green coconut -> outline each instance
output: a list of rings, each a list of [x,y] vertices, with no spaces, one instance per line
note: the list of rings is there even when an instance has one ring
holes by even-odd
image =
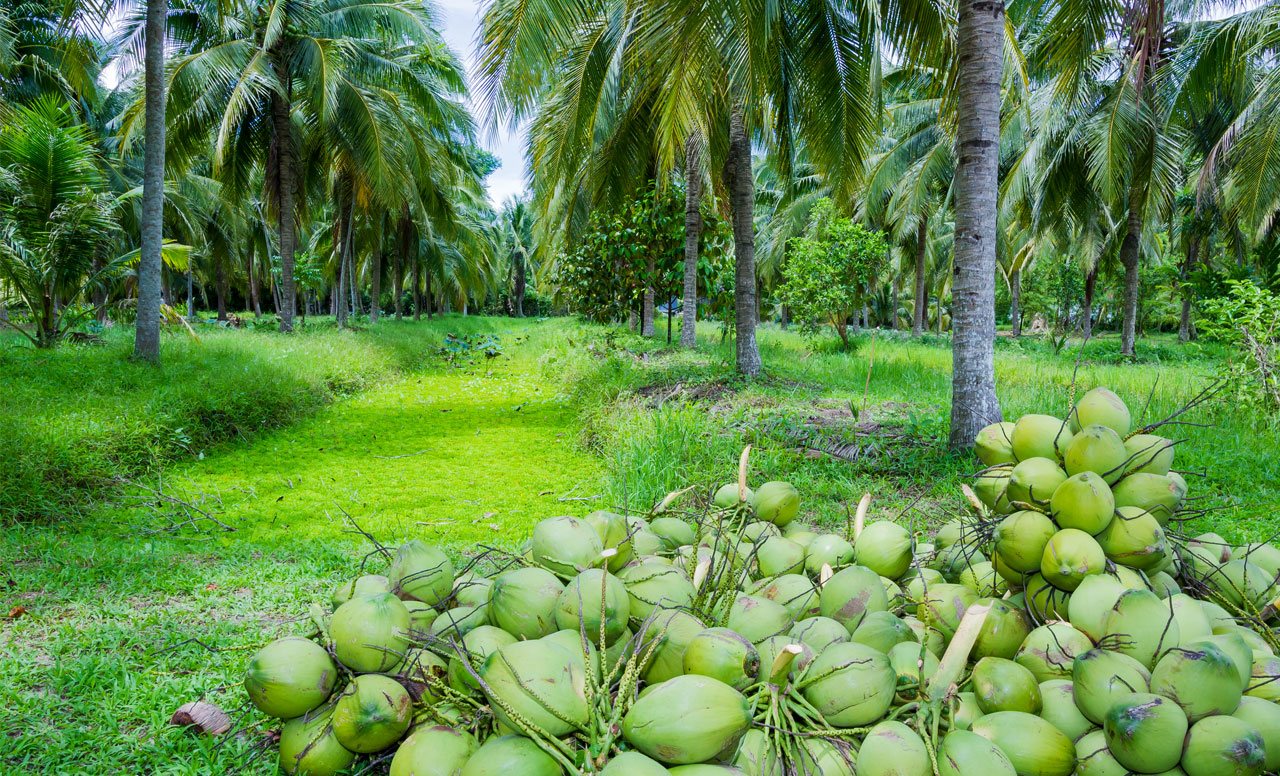
[[[410,631],[417,639],[427,633],[439,614],[438,610],[419,601],[410,600],[403,602],[410,615]]]
[[[602,628],[606,644],[614,644],[626,629],[630,615],[630,599],[626,586],[621,580],[601,569],[588,569],[570,580],[557,600],[555,615],[557,628],[577,631],[583,628],[592,641],[599,641]]]
[[[1125,445],[1128,456],[1126,471],[1129,475],[1138,472],[1165,475],[1169,473],[1173,463],[1175,451],[1174,441],[1159,436],[1146,434],[1137,434],[1126,439]]]
[[[1074,776],[1130,776],[1131,772],[1114,759],[1107,746],[1104,732],[1100,729],[1095,729],[1088,732],[1076,741],[1077,769]]]
[[[761,520],[757,520],[746,524],[739,533],[739,536],[742,541],[757,544],[769,537],[781,537],[781,530],[775,525],[769,522]]]
[[[855,776],[855,771],[857,754],[851,744],[839,738],[806,737],[801,739],[801,752],[799,772],[816,775],[829,776]]]
[[[1209,574],[1228,561],[1232,559],[1231,547],[1222,537],[1214,533],[1206,533],[1180,544],[1178,548],[1178,555],[1184,569],[1189,575],[1197,578]]]
[[[1097,574],[1104,570],[1107,558],[1101,546],[1089,533],[1077,529],[1067,528],[1056,532],[1046,544],[1041,561],[1041,573],[1055,587],[1068,591],[1074,591],[1086,576]]]
[[[339,672],[326,650],[310,640],[299,637],[287,637],[274,641],[254,654],[247,666],[244,685],[250,699],[259,710],[270,716],[282,719],[290,719],[301,716],[320,706],[332,694]]]
[[[531,551],[533,562],[564,579],[570,579],[582,571],[600,565],[604,547],[599,535],[591,525],[579,519],[567,516],[561,516],[541,520],[534,526],[531,539]]]
[[[488,605],[479,606],[458,606],[443,612],[433,621],[428,631],[429,638],[440,640],[458,639],[477,627],[489,624]]]
[[[1213,625],[1213,635],[1232,634],[1239,636],[1248,647],[1251,652],[1261,652],[1268,655],[1274,654],[1268,641],[1262,637],[1259,633],[1251,628],[1237,624],[1233,621],[1229,623],[1218,622]]]
[[[675,776],[747,776],[744,772],[737,768],[732,766],[713,763],[697,763],[688,765],[675,766],[667,772]]]
[[[518,639],[536,639],[549,634],[558,629],[556,622],[556,606],[565,586],[553,573],[541,567],[524,567],[503,572],[494,579],[488,606],[489,620]]]
[[[332,708],[319,713],[306,714],[286,721],[281,730],[279,742],[279,765],[282,772],[291,776],[295,774],[310,776],[330,776],[346,770],[355,761],[356,753],[342,746],[332,732]]]
[[[576,667],[585,674],[597,677],[601,675],[601,662],[598,648],[594,642],[589,638],[584,641],[583,635],[578,631],[570,630],[561,630],[544,637],[539,640],[559,646],[568,652]]]
[[[453,564],[444,552],[419,540],[412,540],[400,546],[395,552],[388,574],[393,593],[402,598],[417,600],[432,606],[437,606],[446,600],[453,591],[455,572]]]
[[[1026,414],[1018,419],[1010,436],[1012,449],[1018,461],[1024,461],[1034,458],[1045,458],[1058,461],[1064,455],[1073,433],[1066,422],[1052,416],[1033,414]]]
[[[1280,576],[1280,549],[1273,544],[1256,543],[1242,546],[1233,550],[1231,557],[1245,560],[1261,568],[1273,578]]]
[[[696,540],[696,534],[693,527],[684,520],[673,517],[658,517],[649,522],[649,530],[661,539],[664,548],[668,551],[673,551],[682,545],[693,544]]]
[[[1205,610],[1198,601],[1181,592],[1169,595],[1168,599],[1173,610],[1173,614],[1178,623],[1181,640],[1183,644],[1202,639],[1212,635],[1212,626]]]
[[[977,596],[967,588],[961,585],[946,583],[930,586],[917,608],[917,617],[928,626],[937,630],[948,640],[954,634],[966,610],[977,600]]]
[[[687,645],[707,627],[694,616],[680,610],[660,610],[650,618],[643,634],[642,654],[648,656],[643,677],[648,684],[656,684],[681,675],[683,671],[683,654]],[[656,640],[657,646],[651,646]]]
[[[1280,769],[1280,704],[1254,697],[1248,696],[1242,698],[1239,705],[1231,715],[1251,726],[1263,737],[1265,756],[1264,770],[1270,772]]]
[[[755,492],[755,509],[757,518],[781,527],[791,523],[798,513],[800,505],[800,493],[791,483],[780,481],[765,482]]]
[[[372,753],[384,750],[401,738],[408,729],[412,720],[412,698],[402,685],[393,678],[378,674],[366,674],[355,677],[340,694],[334,707],[331,724],[334,735],[345,748],[358,753]]]
[[[1077,705],[1084,716],[1096,724],[1102,725],[1107,712],[1116,701],[1125,696],[1136,693],[1145,693],[1149,691],[1150,672],[1146,667],[1130,656],[1117,652],[1101,649],[1092,649],[1077,656],[1074,662],[1071,678]]]
[[[1006,463],[1011,463],[1017,461],[1012,446],[1012,437],[1016,424],[1009,422],[998,422],[989,425],[980,430],[975,438],[974,449],[977,456],[985,465],[990,466]]]
[[[1004,579],[997,573],[992,562],[984,561],[969,566],[960,574],[959,582],[980,597],[993,597],[1001,595],[1007,590],[1007,585]]]
[[[1003,464],[984,470],[977,475],[973,484],[973,489],[975,494],[981,502],[995,511],[1004,496],[1014,464]]]
[[[981,717],[983,713],[977,703],[976,696],[972,691],[964,691],[955,694],[950,707],[951,727],[954,729],[969,730],[975,720]]]
[[[1239,704],[1242,694],[1239,673],[1231,658],[1217,646],[1209,642],[1202,642],[1194,647],[1173,647],[1161,657],[1152,671],[1150,685],[1152,692],[1170,699],[1181,707],[1189,720],[1193,723],[1207,716],[1233,713]]]
[[[784,574],[779,576],[762,578],[748,588],[748,592],[752,595],[764,598],[782,605],[791,615],[794,620],[818,615],[820,611],[819,593],[812,580],[800,574]]]
[[[918,642],[903,642],[892,647],[887,654],[894,670],[897,698],[904,700],[909,700],[917,697],[932,678],[940,666],[939,658]]]
[[[729,509],[737,507],[741,504],[753,509],[755,505],[755,492],[749,487],[745,489],[745,501],[740,500],[739,484],[735,482],[726,484],[717,489],[713,496],[713,505],[720,509]]]
[[[876,573],[862,566],[851,566],[836,573],[822,585],[819,595],[820,614],[840,622],[851,634],[869,612],[888,610],[888,601],[884,587]]]
[[[830,724],[836,727],[859,727],[867,725],[883,717],[894,700],[897,676],[888,656],[865,645],[850,642],[832,645],[810,663],[802,684],[804,698],[818,710]]]
[[[973,723],[972,731],[992,742],[1004,752],[1019,776],[1070,776],[1076,765],[1075,746],[1069,738],[1047,721],[1033,714],[1016,711],[1002,711],[982,716]]]
[[[1260,609],[1272,600],[1276,595],[1275,578],[1260,566],[1243,559],[1234,559],[1228,561],[1215,571],[1204,576],[1202,580],[1219,602],[1223,603],[1230,609],[1250,608]]]
[[[1067,608],[1067,617],[1073,626],[1096,642],[1105,634],[1106,619],[1121,595],[1129,588],[1116,575],[1103,573],[1085,577],[1073,592]]]
[[[944,549],[952,545],[976,536],[976,525],[971,521],[961,518],[957,518],[948,521],[941,526],[935,535],[934,542],[939,549]]]
[[[1142,773],[1158,773],[1175,767],[1179,763],[1181,752],[1179,747],[1187,732],[1189,724],[1185,712],[1170,699],[1149,693],[1134,693],[1118,698],[1104,716],[1103,728],[1108,749],[1117,762],[1129,769]]]
[[[1037,572],[1041,569],[1045,548],[1049,541],[1057,532],[1057,528],[1049,517],[1039,512],[1025,510],[1016,512],[1006,517],[999,523],[994,532],[995,551],[1003,565],[1019,574]]]
[[[1192,725],[1186,737],[1181,759],[1181,766],[1188,776],[1257,776],[1263,772],[1267,759],[1266,745],[1261,733],[1248,721],[1232,716],[1211,716],[1200,720]]]
[[[385,575],[363,575],[355,579],[343,583],[334,590],[331,597],[331,602],[334,609],[338,607],[355,596],[391,592],[391,582]]]
[[[461,638],[461,654],[450,655],[448,673],[449,683],[452,688],[460,692],[466,693],[480,690],[479,685],[463,663],[464,658],[474,671],[482,666],[488,656],[500,648],[518,640],[516,636],[500,628],[486,624],[470,631]]]
[[[426,649],[410,649],[404,661],[396,667],[395,674],[397,678],[410,694],[414,701],[432,706],[441,700],[448,680],[448,663],[444,658]]]
[[[883,721],[874,726],[867,734],[857,752],[856,769],[857,776],[931,776],[933,770],[929,752],[925,743],[917,733],[903,723],[895,721]]]
[[[1004,751],[991,740],[965,729],[953,729],[944,736],[938,750],[938,771],[941,776],[1015,776],[1018,772]]]
[[[990,607],[971,652],[973,658],[995,657],[1013,659],[1031,631],[1031,624],[1024,611],[1005,600],[996,598],[985,598],[976,602]]]
[[[1101,476],[1091,471],[1083,471],[1067,478],[1054,492],[1049,503],[1050,511],[1055,522],[1061,527],[1081,530],[1091,535],[1095,535],[1102,531],[1113,518],[1116,502],[1111,488]]]
[[[1029,670],[1039,682],[1057,678],[1065,678],[1071,674],[1076,657],[1090,650],[1094,645],[1087,636],[1068,623],[1059,621],[1039,626],[1029,633],[1016,653],[1014,660]]]
[[[1068,679],[1052,679],[1039,684],[1042,705],[1039,715],[1072,740],[1075,741],[1094,728],[1093,723],[1083,715],[1075,701],[1073,683]]]
[[[1158,571],[1149,575],[1148,580],[1151,589],[1163,598],[1169,598],[1177,594],[1181,593],[1181,589],[1174,577],[1165,571]]]
[[[1110,485],[1119,481],[1123,475],[1128,457],[1123,440],[1116,431],[1106,426],[1098,425],[1091,425],[1076,433],[1067,447],[1064,458],[1064,466],[1069,476],[1088,471],[1099,475]]]
[[[821,573],[824,565],[836,571],[843,568],[852,562],[854,551],[853,545],[837,534],[821,534],[814,538],[807,548],[805,563],[805,572],[815,578]]]
[[[1055,461],[1047,458],[1036,457],[1023,460],[1013,468],[1010,474],[1006,495],[1010,502],[1016,504],[1036,504],[1047,505],[1056,489],[1067,479],[1068,475]]]
[[[1107,619],[1102,641],[1111,644],[1112,648],[1137,660],[1149,669],[1153,668],[1157,660],[1169,649],[1178,645],[1180,640],[1180,630],[1168,603],[1155,594],[1147,590],[1130,590],[1121,595]]]
[[[490,738],[481,745],[459,772],[459,776],[552,776],[561,776],[563,770],[556,760],[532,739],[518,735],[503,735]]]
[[[458,605],[478,606],[487,604],[491,597],[493,580],[482,576],[474,571],[467,571],[457,577],[454,583],[452,596],[454,602]]]
[[[1121,437],[1127,436],[1131,428],[1131,415],[1125,403],[1112,391],[1103,387],[1098,387],[1087,392],[1077,403],[1070,416],[1071,427],[1074,431],[1094,425],[1101,425],[1112,429]]]
[[[752,704],[738,690],[714,678],[698,675],[677,676],[653,687],[638,698],[622,720],[622,734],[628,743],[651,758],[672,765],[692,764],[730,755],[751,724]]]
[[[1035,622],[1043,622],[1064,618],[1069,607],[1070,593],[1055,587],[1039,573],[1028,575],[1025,581],[1023,593],[1027,610]]]
[[[441,725],[416,728],[398,747],[390,765],[390,776],[457,776],[470,756],[477,750],[478,744],[470,733]]]
[[[801,524],[794,522],[786,527],[783,532],[784,537],[799,544],[807,550],[812,542],[818,535],[815,531],[810,528],[801,526]]]
[[[866,645],[886,654],[896,644],[916,640],[914,632],[905,621],[886,611],[869,611],[849,637],[850,641]]]
[[[600,772],[600,776],[666,776],[669,772],[667,768],[656,761],[638,752],[630,751],[613,756]]]
[[[388,592],[353,598],[339,607],[330,620],[329,630],[332,638],[334,654],[341,663],[357,673],[383,672],[400,663],[403,659],[410,644],[410,615],[402,602]]]
[[[613,549],[616,553],[606,561],[609,572],[616,572],[628,564],[634,556],[634,550],[631,539],[633,531],[626,517],[606,510],[597,510],[584,517],[583,521],[594,529],[604,549]]]
[[[503,646],[489,655],[479,673],[496,718],[511,729],[517,729],[508,712],[513,712],[550,735],[559,737],[586,726],[589,716],[585,693],[586,676],[581,667],[581,656],[576,661],[570,650],[546,640],[519,641]]]
[[[683,656],[683,670],[686,675],[698,675],[711,677],[727,684],[740,691],[755,683],[760,673],[760,656],[753,644],[744,636],[728,628],[711,628],[703,631],[693,638],[685,648]]]
[[[1113,490],[1116,507],[1132,507],[1152,514],[1162,526],[1166,525],[1183,503],[1186,493],[1184,484],[1166,475],[1138,472],[1127,476],[1116,484]]]
[[[626,588],[630,601],[629,609],[632,623],[637,625],[649,616],[656,608],[671,609],[690,606],[695,594],[692,583],[682,570],[661,562],[645,561],[622,570],[619,576]]]
[[[995,657],[985,657],[980,659],[974,667],[970,679],[977,703],[985,714],[1003,711],[1020,711],[1036,715],[1040,712],[1043,704],[1038,681],[1033,674],[1025,667],[1011,660]]]
[[[801,573],[804,569],[804,564],[807,553],[805,548],[799,544],[781,536],[773,536],[765,539],[757,546],[755,556],[761,576],[770,576]]]
[[[832,644],[850,640],[850,634],[843,624],[831,618],[819,616],[799,621],[793,626],[788,635],[794,640],[803,642],[813,648],[815,652],[820,652]]]
[[[794,617],[782,604],[764,597],[743,594],[737,597],[731,606],[726,621],[727,627],[743,635],[752,643],[760,642],[769,637],[786,633],[794,623]]]
[[[1251,676],[1246,692],[1250,696],[1256,697],[1275,702],[1280,704],[1280,658],[1267,652],[1254,649]]]
[[[889,521],[882,520],[867,524],[857,539],[854,546],[854,563],[869,568],[881,576],[896,579],[902,576],[911,565],[912,555],[912,538],[910,533],[905,527]]]
[[[650,559],[667,550],[663,540],[657,535],[646,529],[635,529],[631,535],[631,541],[634,559]]]
[[[1115,518],[1096,537],[1109,559],[1118,564],[1145,571],[1155,570],[1167,561],[1170,551],[1166,536],[1158,521],[1152,514],[1133,507],[1117,507]]]
[[[914,567],[902,580],[904,587],[904,593],[909,603],[917,603],[923,599],[928,588],[940,584],[948,582],[940,571],[927,567]]]
[[[1181,646],[1190,649],[1197,649],[1206,644],[1214,645],[1230,658],[1238,674],[1241,678],[1240,685],[1243,693],[1250,683],[1253,653],[1249,646],[1238,633],[1222,633],[1199,639],[1186,641]]]

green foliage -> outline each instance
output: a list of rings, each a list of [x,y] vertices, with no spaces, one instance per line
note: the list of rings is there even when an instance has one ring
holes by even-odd
[[[782,302],[790,308],[792,318],[808,331],[812,332],[829,323],[848,348],[847,322],[869,292],[869,285],[886,264],[889,246],[881,233],[869,230],[847,217],[837,215],[832,200],[824,198],[814,206],[805,234],[790,241],[783,270],[783,283],[777,292]]]
[[[1221,372],[1236,400],[1263,407],[1273,413],[1280,413],[1280,295],[1248,282],[1232,280],[1226,282],[1230,290],[1228,295],[1203,302],[1203,316],[1198,323],[1202,336],[1230,344],[1235,356],[1222,366]]]

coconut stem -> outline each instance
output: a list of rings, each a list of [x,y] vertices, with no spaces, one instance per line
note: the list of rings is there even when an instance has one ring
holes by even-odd
[[[751,449],[751,445],[747,445],[744,449],[740,457],[738,479],[738,500],[739,504],[747,502],[747,478],[749,457]]]
[[[769,674],[769,683],[776,685],[781,685],[785,684],[792,665],[796,657],[803,653],[803,647],[797,644],[789,644],[784,646],[773,662]]]
[[[864,527],[867,513],[871,502],[872,496],[870,492],[866,492],[861,498],[855,514],[854,537],[855,542],[856,542]]]
[[[940,662],[939,667],[927,688],[927,697],[933,700],[939,700],[945,696],[959,679],[990,610],[990,606],[976,604],[968,607],[957,629]]]

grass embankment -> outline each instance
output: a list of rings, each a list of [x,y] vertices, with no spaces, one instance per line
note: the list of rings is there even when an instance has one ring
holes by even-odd
[[[272,637],[306,630],[298,618],[338,582],[359,572],[369,542],[354,533],[342,512],[388,543],[415,535],[459,549],[478,542],[515,546],[536,518],[617,504],[645,509],[670,489],[731,479],[742,444],[754,443],[752,481],[788,477],[802,489],[810,519],[837,524],[865,490],[875,493],[874,515],[905,515],[921,527],[959,507],[957,483],[976,464],[945,452],[950,356],[946,341],[911,342],[881,338],[850,356],[770,328],[761,332],[768,377],[750,385],[732,378],[732,350],[711,326],[700,332],[707,345],[695,353],[673,351],[624,333],[564,321],[528,322],[452,318],[427,324],[380,325],[375,332],[317,335],[330,348],[355,348],[370,389],[281,429],[205,448],[204,459],[168,467],[165,489],[198,503],[237,531],[154,531],[186,518],[179,508],[115,495],[110,504],[62,524],[9,528],[0,538],[5,609],[20,605],[30,612],[0,626],[0,729],[0,772],[273,773],[273,753],[245,765],[265,739],[261,715],[236,717],[250,726],[243,735],[210,740],[165,725],[176,706],[203,695],[233,711],[244,704],[238,684],[247,654]],[[1276,527],[1270,511],[1279,487],[1276,431],[1221,405],[1198,414],[1216,428],[1175,427],[1189,440],[1179,452],[1179,468],[1209,470],[1190,484],[1196,492],[1237,499],[1240,504],[1203,522],[1235,539],[1263,536]],[[1147,418],[1162,417],[1191,396],[1217,368],[1211,354],[1162,342],[1145,344],[1142,364],[1120,365],[1106,340],[1091,346],[1080,368],[1080,386],[1111,385],[1137,408],[1156,384]],[[1065,411],[1075,353],[1054,354],[1035,342],[1001,342],[997,364],[1006,414]],[[217,340],[255,365],[270,365],[283,348],[317,347],[309,334],[289,340],[242,331]],[[498,333],[504,354],[443,360],[435,349],[446,332]],[[68,406],[103,424],[132,398],[92,401],[115,390],[95,376],[96,389]],[[192,374],[186,379],[242,382],[250,366],[229,354],[223,367],[236,377]],[[369,343],[388,348],[385,368],[373,363]],[[103,370],[135,368],[115,358]],[[170,352],[166,373],[182,359]]]

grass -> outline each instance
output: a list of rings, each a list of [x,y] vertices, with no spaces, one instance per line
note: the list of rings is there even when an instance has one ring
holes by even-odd
[[[0,624],[0,773],[274,773],[272,754],[259,757],[269,724],[257,713],[245,713],[239,678],[249,653],[275,636],[303,632],[306,606],[360,571],[370,545],[351,522],[387,543],[415,535],[457,550],[479,543],[516,547],[538,518],[614,505],[644,509],[672,489],[732,480],[741,446],[753,443],[752,482],[788,478],[802,490],[809,520],[839,525],[864,491],[874,493],[873,516],[904,516],[922,530],[959,508],[958,482],[976,463],[945,451],[950,355],[946,340],[862,339],[853,355],[768,327],[760,333],[768,376],[748,384],[732,376],[732,351],[708,325],[698,352],[681,352],[622,332],[561,320],[521,321],[455,317],[419,324],[383,324],[370,332],[311,331],[289,340],[256,331],[208,335],[203,346],[171,338],[160,378],[126,361],[123,342],[55,354],[5,353],[0,370],[5,417],[43,417],[68,438],[65,455],[93,447],[92,425],[112,440],[148,438],[129,458],[134,476],[208,510],[236,531],[224,532],[206,522],[166,531],[189,514],[130,489],[101,489],[101,478],[76,491],[76,517],[10,526],[0,536],[0,583],[5,611],[20,606],[26,613]],[[1186,427],[1178,467],[1207,470],[1191,488],[1234,505],[1201,521],[1235,540],[1264,537],[1277,529],[1269,507],[1280,493],[1277,428],[1218,404],[1199,414],[1215,428]],[[1080,387],[1108,384],[1137,407],[1154,387],[1150,418],[1171,412],[1211,378],[1220,354],[1167,341],[1144,341],[1138,364],[1119,363],[1113,341],[1091,343],[1080,366]],[[1076,356],[1030,340],[1000,341],[997,365],[1005,413],[1064,412]],[[243,732],[211,740],[166,725],[178,705],[202,696],[233,712]],[[459,346],[440,353],[448,332],[472,338],[495,337],[502,354],[493,359]],[[803,446],[841,447],[853,461],[803,451]],[[215,432],[199,427],[192,406],[222,420]],[[259,411],[253,397],[275,397],[277,411]],[[199,443],[171,444],[180,427]],[[149,430],[136,436],[122,432],[136,423]],[[55,402],[73,384],[81,390]]]

